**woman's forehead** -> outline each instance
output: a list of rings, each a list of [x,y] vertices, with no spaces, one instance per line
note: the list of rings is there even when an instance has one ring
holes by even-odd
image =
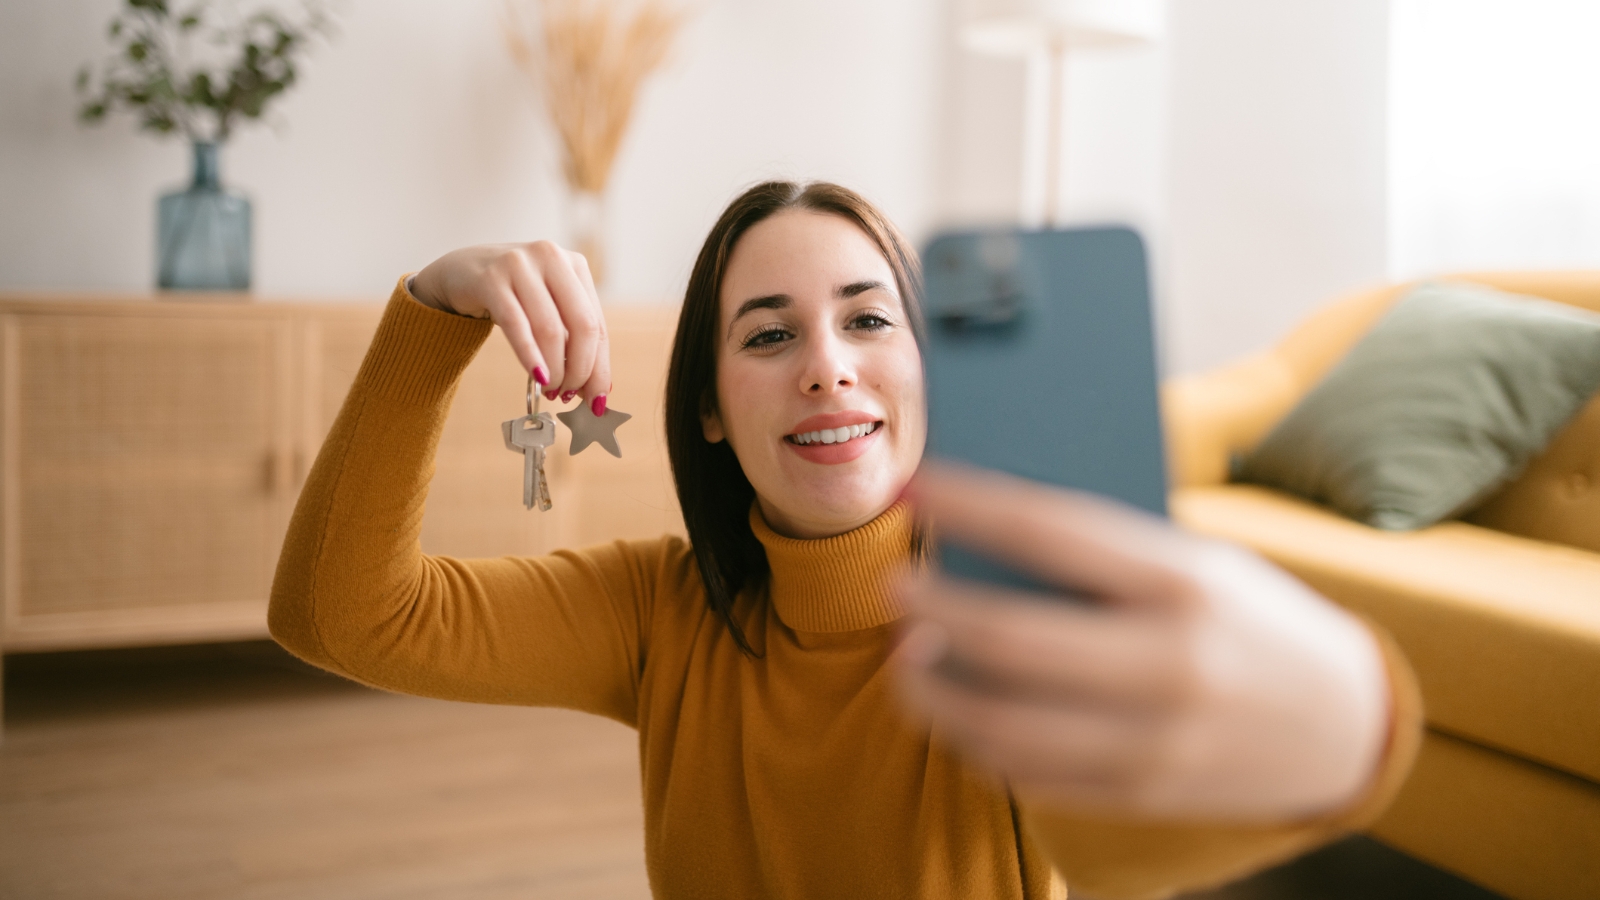
[[[799,300],[800,296],[831,296],[843,286],[876,280],[897,295],[894,271],[872,238],[855,223],[838,215],[808,210],[784,210],[757,223],[744,233],[734,248],[722,281],[720,302],[726,317],[749,299],[783,294]]]

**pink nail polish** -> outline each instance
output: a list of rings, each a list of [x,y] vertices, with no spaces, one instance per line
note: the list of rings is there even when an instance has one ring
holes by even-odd
[[[606,408],[606,395],[597,395],[591,402],[591,409],[594,416],[599,417],[605,416]]]
[[[577,391],[567,391],[562,394],[561,397],[562,402],[570,402],[576,395]]]
[[[558,393],[555,389],[544,392],[545,399],[552,402],[556,400]]]
[[[535,366],[531,373],[532,377],[537,384],[543,386],[549,384],[549,376],[543,366]]]

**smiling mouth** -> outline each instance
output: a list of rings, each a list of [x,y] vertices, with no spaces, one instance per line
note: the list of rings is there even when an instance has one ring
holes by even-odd
[[[784,436],[784,440],[789,443],[802,446],[817,444],[831,444],[842,443],[872,434],[883,426],[881,420],[862,424],[843,426],[831,429],[823,429]]]

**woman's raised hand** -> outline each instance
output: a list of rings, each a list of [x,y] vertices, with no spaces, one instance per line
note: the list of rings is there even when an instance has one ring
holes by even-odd
[[[907,697],[943,737],[1007,781],[1024,799],[1065,810],[1171,820],[1272,822],[1332,812],[1358,799],[1377,771],[1389,730],[1389,680],[1377,642],[1360,622],[1268,563],[1238,547],[1185,534],[1161,520],[1107,501],[985,471],[925,465],[909,494],[940,539],[960,544],[1088,599],[1079,603],[933,575],[909,576],[900,589],[912,612],[900,657]]]
[[[612,385],[605,320],[586,258],[546,240],[526,244],[481,245],[453,251],[434,261],[415,276],[410,285],[414,297],[428,306],[466,316],[492,319],[502,330],[525,370],[545,389],[546,397],[568,401],[579,395],[600,415]]]

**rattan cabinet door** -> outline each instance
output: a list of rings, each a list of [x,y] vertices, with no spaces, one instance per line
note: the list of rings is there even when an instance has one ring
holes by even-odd
[[[314,458],[339,412],[359,370],[380,319],[381,307],[306,311],[300,319],[302,349],[301,420],[302,447],[308,464]]]
[[[203,639],[263,634],[266,601],[296,478],[286,376],[291,362],[290,321],[279,315],[13,315],[5,318],[7,539],[4,550],[8,650]]]

